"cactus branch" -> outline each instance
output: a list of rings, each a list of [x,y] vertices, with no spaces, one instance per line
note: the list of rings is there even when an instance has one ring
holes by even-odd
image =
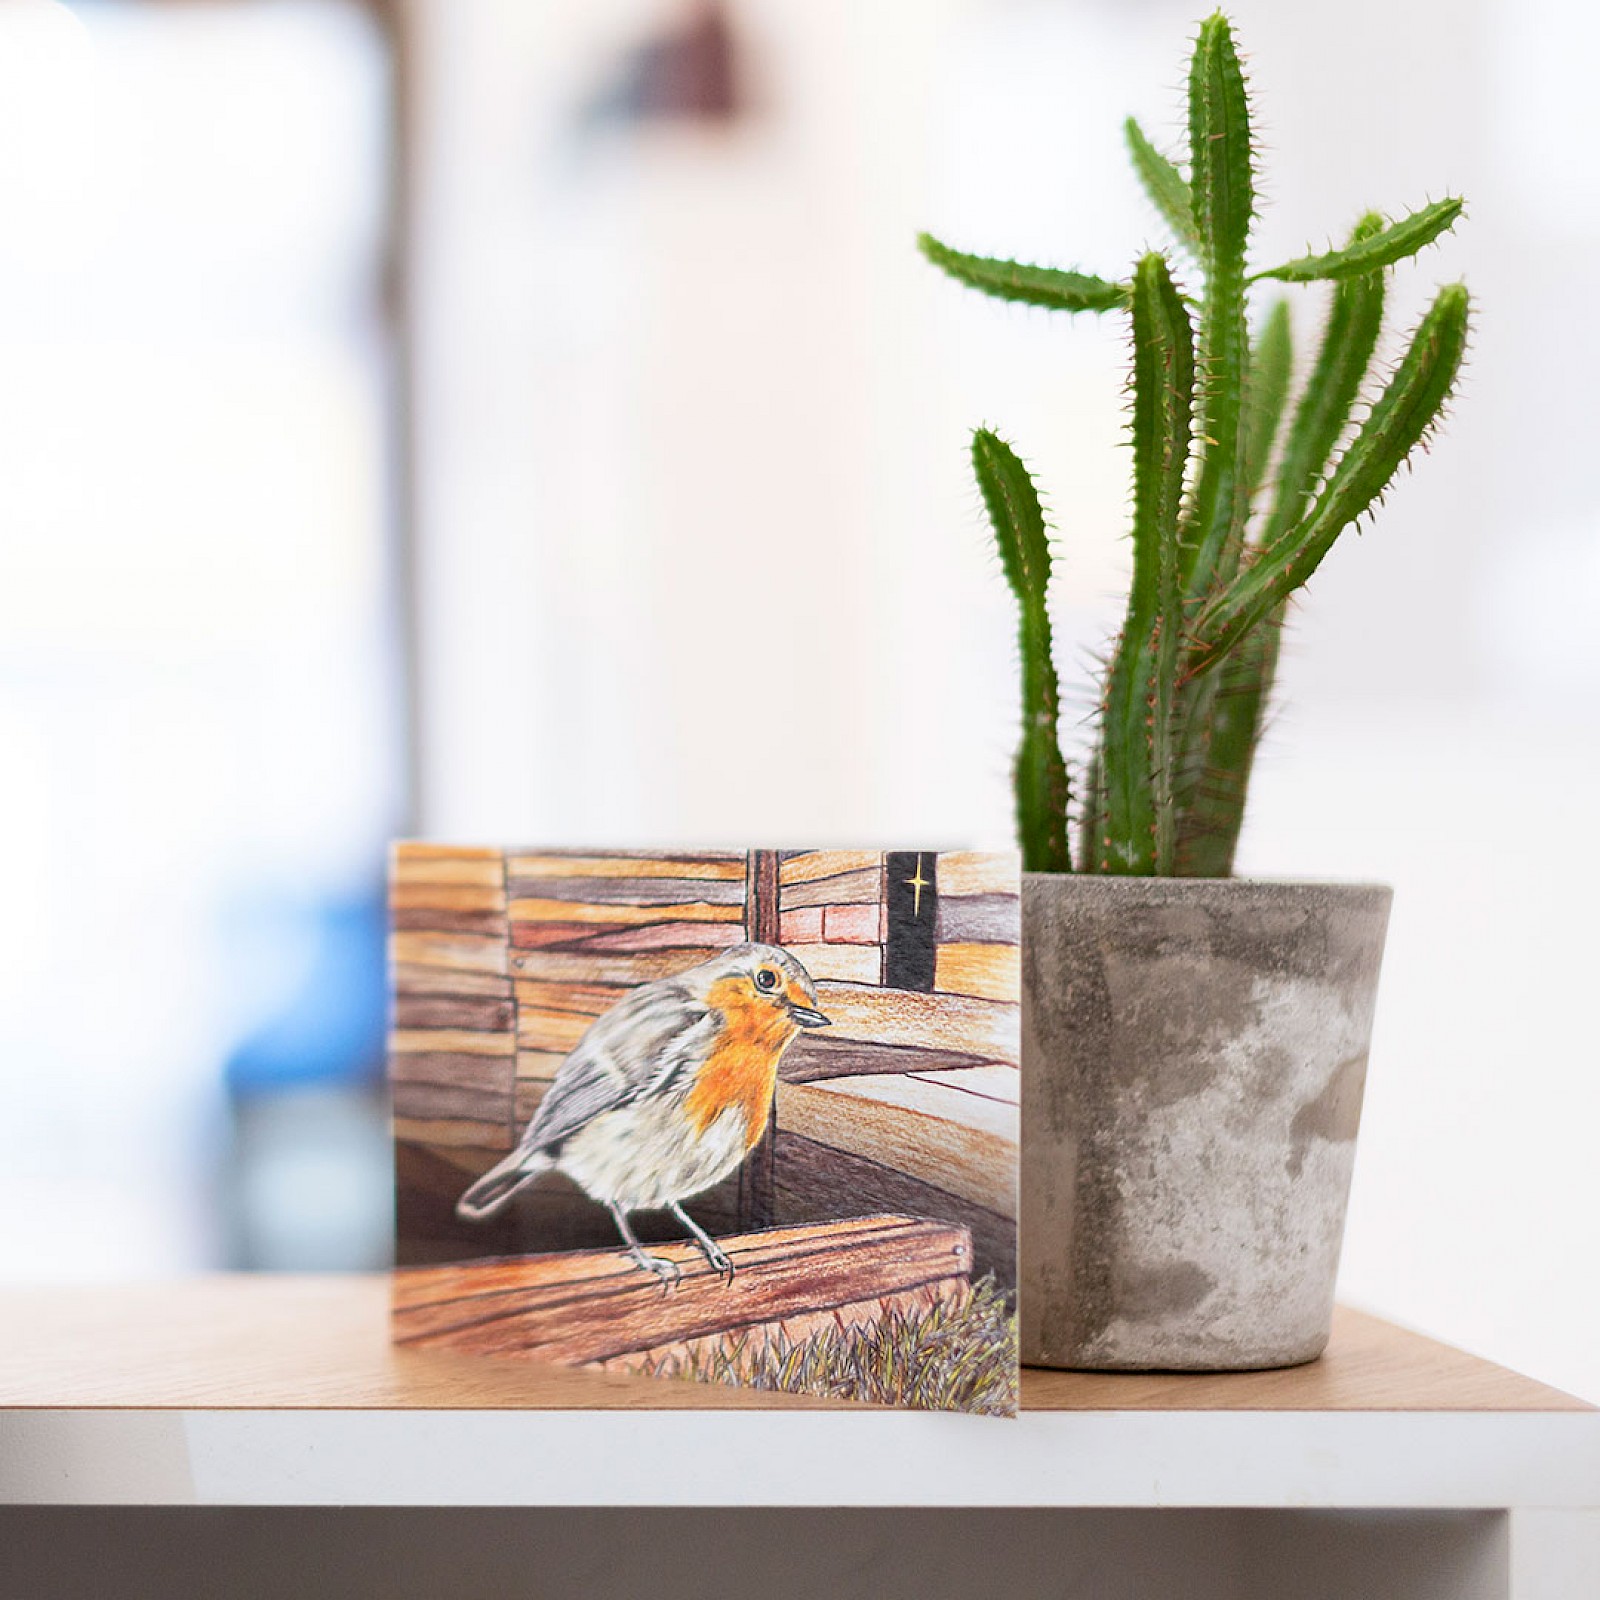
[[[1465,205],[1461,198],[1451,197],[1414,211],[1399,221],[1368,232],[1342,250],[1306,256],[1255,274],[1251,282],[1272,278],[1284,282],[1337,281],[1382,269],[1417,253],[1454,225]]]
[[[1341,250],[1331,250],[1319,256],[1302,256],[1254,275],[1249,282],[1258,283],[1264,278],[1276,278],[1281,283],[1314,283],[1322,280],[1359,277],[1365,272],[1377,272],[1421,251],[1455,226],[1465,202],[1453,196],[1412,211],[1397,222],[1378,221],[1380,226],[1368,229]]]
[[[1220,568],[1225,576],[1236,561],[1247,508],[1243,494],[1241,415],[1247,356],[1244,261],[1254,204],[1248,104],[1243,75],[1227,21],[1219,12],[1202,23],[1191,67],[1189,90],[1193,206],[1206,282],[1199,337],[1202,380],[1199,432],[1204,450],[1184,537],[1183,580],[1191,597],[1207,594]]]
[[[1200,260],[1201,244],[1195,225],[1189,184],[1171,160],[1157,150],[1144,133],[1136,119],[1130,116],[1124,123],[1125,139],[1137,174],[1149,198],[1173,234],[1176,241],[1196,260]]]
[[[1089,274],[960,253],[925,233],[918,236],[918,247],[929,261],[956,280],[996,298],[1072,313],[1083,311],[1104,312],[1126,303],[1126,287]]]
[[[1291,424],[1280,467],[1276,497],[1261,539],[1268,547],[1303,515],[1308,501],[1350,419],[1362,382],[1368,370],[1381,328],[1386,290],[1384,271],[1380,270],[1343,281],[1334,289],[1322,340],[1310,375]],[[1382,227],[1382,218],[1370,213],[1359,222],[1351,237],[1355,245]]]
[[[1195,361],[1191,323],[1162,254],[1142,257],[1134,274],[1132,295],[1134,506],[1134,573],[1124,629],[1108,676],[1101,769],[1105,811],[1100,870],[1121,874],[1170,875],[1174,837],[1171,733],[1172,705],[1182,621],[1182,597],[1176,529],[1190,442]]]
[[[1022,734],[1013,769],[1018,831],[1025,871],[1058,872],[1071,871],[1067,821],[1068,779],[1058,740],[1059,687],[1052,657],[1052,639],[1047,602],[1051,560],[1041,506],[1029,473],[1011,448],[993,432],[979,429],[972,437],[972,463],[991,522],[1004,571],[1018,603],[1023,685]]]
[[[1341,532],[1377,502],[1400,466],[1436,424],[1454,388],[1466,347],[1470,300],[1464,284],[1443,287],[1414,335],[1404,357],[1303,521],[1285,533],[1205,608],[1195,626],[1195,643],[1184,669],[1189,679],[1215,666],[1246,634],[1308,580]]]

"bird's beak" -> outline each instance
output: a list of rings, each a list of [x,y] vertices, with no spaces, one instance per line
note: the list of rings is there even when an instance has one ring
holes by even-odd
[[[831,1019],[815,1008],[795,1004],[791,1002],[788,1007],[790,1017],[801,1028],[819,1028],[831,1025]]]

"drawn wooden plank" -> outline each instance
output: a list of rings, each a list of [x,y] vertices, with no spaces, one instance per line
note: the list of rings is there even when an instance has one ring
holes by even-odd
[[[822,941],[824,908],[819,906],[782,911],[779,918],[779,942],[787,947],[803,944],[814,944]]]
[[[515,1052],[515,1040],[510,1032],[478,1032],[460,1029],[435,1028],[431,1029],[393,1029],[388,1037],[391,1055],[412,1052],[467,1054],[511,1057]]]
[[[936,938],[939,943],[1020,943],[1020,901],[1016,895],[982,895],[966,897],[949,897],[940,894],[936,920]]]
[[[786,885],[780,890],[780,908],[786,911],[804,907],[877,902],[882,898],[882,873],[875,867],[870,869],[848,872],[833,876]]]
[[[414,840],[399,840],[392,845],[391,861],[409,870],[420,868],[423,864],[458,862],[486,864],[501,863],[503,853],[498,847],[456,845]]]
[[[823,939],[831,943],[851,943],[877,946],[887,937],[887,908],[881,900],[872,902],[841,905],[828,905],[824,910]]]
[[[819,850],[790,855],[779,864],[779,885],[786,887],[860,871],[881,869],[883,859],[881,852],[837,850]]]
[[[875,985],[881,977],[882,953],[876,945],[817,944],[799,943],[784,939],[785,948],[800,961],[815,980],[834,980]]]
[[[507,936],[508,922],[504,912],[456,912],[431,909],[391,908],[389,918],[391,930],[450,933],[491,936],[503,941]]]
[[[547,1012],[519,1006],[516,1030],[516,1042],[519,1047],[537,1051],[568,1052],[578,1043],[592,1022],[593,1018],[562,1012]]]
[[[510,901],[508,909],[513,923],[538,922],[593,924],[598,928],[617,926],[634,926],[665,921],[661,907],[626,904],[602,904],[534,897],[519,897]],[[742,923],[742,895],[739,904],[717,904],[704,900],[675,903],[670,906],[670,920],[679,923]]]
[[[936,878],[940,895],[954,897],[987,894],[1002,894],[1017,896],[1020,892],[1020,857],[1014,852],[942,852],[936,856]]]
[[[398,881],[390,886],[389,903],[394,910],[429,910],[449,912],[505,912],[506,894],[502,886],[487,886],[423,883]]]
[[[971,1268],[971,1242],[964,1229],[902,1217],[883,1216],[731,1236],[720,1241],[736,1268],[731,1284],[706,1264],[693,1244],[658,1244],[651,1248],[678,1263],[683,1277],[667,1292],[619,1250],[533,1256],[516,1260],[399,1271],[393,1277],[393,1335],[403,1345],[577,1363],[602,1362],[680,1342],[764,1326],[778,1320],[870,1302],[937,1283],[965,1283]]]
[[[476,1259],[425,1273],[396,1273],[390,1280],[392,1312],[409,1316],[408,1331],[416,1335],[442,1331],[461,1319],[463,1307],[469,1316],[493,1309],[497,1297],[534,1290],[539,1303],[561,1305],[570,1289],[579,1284],[631,1285],[636,1280],[653,1291],[658,1299],[666,1299],[659,1282],[643,1273],[620,1251],[601,1250],[580,1252],[532,1252],[491,1259]],[[880,1251],[886,1242],[917,1233],[920,1219],[904,1216],[860,1215],[826,1223],[820,1231],[815,1225],[788,1226],[760,1231],[760,1240],[775,1252],[793,1246],[814,1251],[819,1242],[834,1250],[862,1240]]]
[[[827,1146],[782,1129],[774,1140],[773,1166],[775,1203],[785,1223],[820,1221],[855,1210],[908,1214],[967,1228],[973,1240],[974,1278],[992,1274],[1002,1292],[1010,1292],[1016,1284],[1016,1223],[1012,1217],[971,1202],[893,1168]]]
[[[445,1028],[470,1030],[476,1032],[508,1032],[514,1027],[515,1009],[510,1001],[492,997],[423,995],[418,996],[403,992],[396,994],[392,1016],[393,1025],[400,1030]]]
[[[680,973],[704,958],[704,951],[680,948],[625,954],[584,953],[543,949],[514,949],[509,955],[509,970],[515,978],[563,983],[572,982],[617,985],[627,987]]]
[[[889,1166],[991,1209],[1014,1215],[1019,1119],[1016,1108],[941,1084],[881,1074],[856,1078],[780,1084],[776,1104],[777,1127]]]
[[[509,930],[509,944],[511,949],[525,949],[581,947],[595,931],[591,925],[572,921],[552,921],[512,921]]]
[[[495,1127],[482,1122],[453,1119],[419,1118],[396,1114],[392,1120],[395,1139],[432,1147],[466,1147],[498,1153],[508,1150],[513,1143],[510,1129],[503,1123]]]
[[[628,992],[630,985],[520,980],[513,985],[518,1006],[539,1010],[568,1012],[592,1018],[606,1011]]]
[[[502,1098],[501,1117],[509,1114],[514,1058],[465,1053],[431,1052],[415,1054],[394,1054],[389,1057],[389,1077],[391,1084],[403,1082],[427,1082],[485,1089],[495,1088]]]
[[[437,996],[441,997],[472,996],[511,998],[512,986],[509,978],[492,974],[395,962],[390,967],[391,979],[398,994],[406,996]]]
[[[431,1121],[441,1119],[482,1124],[486,1130],[504,1130],[508,1112],[509,1095],[496,1089],[481,1088],[458,1084],[407,1081],[402,1079],[392,1082],[393,1109],[396,1119]]]
[[[743,853],[708,854],[697,856],[668,856],[621,853],[603,856],[513,852],[506,857],[506,872],[513,878],[557,877],[590,877],[673,878],[706,881],[744,881],[747,861]]]
[[[449,858],[398,856],[392,864],[391,883],[413,885],[429,884],[502,889],[505,877],[504,864],[498,852],[493,852],[486,858]]]
[[[615,951],[622,952],[656,949],[698,949],[696,961],[708,960],[718,949],[730,947],[744,941],[745,931],[742,921],[713,923],[670,922],[597,934],[585,941],[583,949],[601,952]]]
[[[780,1073],[784,1082],[806,1082],[820,1079],[880,1073],[897,1074],[965,1068],[984,1065],[983,1058],[959,1052],[909,1046],[900,1046],[830,1039],[829,1030],[801,1033],[782,1058]]]
[[[938,991],[1004,1001],[1020,1001],[1020,946],[1015,943],[991,944],[966,942],[940,945],[936,949],[934,987]]]
[[[504,977],[507,972],[507,949],[504,941],[496,938],[414,931],[391,932],[389,943],[390,960],[395,963],[487,973]]]
[[[512,876],[508,888],[513,901],[540,899],[588,904],[623,904],[645,906],[675,906],[686,902],[743,907],[745,900],[745,881],[673,879],[664,877],[521,876]]]
[[[818,984],[819,1006],[831,1018],[830,1039],[952,1050],[987,1061],[1018,1062],[1020,1038],[1020,1005],[971,998],[824,982]]]

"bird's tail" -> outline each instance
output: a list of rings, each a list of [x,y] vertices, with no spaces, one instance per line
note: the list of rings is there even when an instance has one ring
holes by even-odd
[[[552,1159],[541,1152],[517,1149],[477,1179],[460,1197],[456,1206],[456,1214],[462,1220],[476,1222],[492,1218],[518,1192],[553,1165]]]

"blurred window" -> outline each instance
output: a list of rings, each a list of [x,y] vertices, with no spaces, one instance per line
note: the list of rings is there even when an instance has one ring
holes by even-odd
[[[226,1064],[244,1093],[275,1076],[347,1079],[381,1071],[380,883],[384,840],[401,814],[403,760],[390,524],[392,343],[382,292],[392,134],[389,42],[366,8],[328,0],[78,5],[12,0],[0,9],[0,663],[0,828],[7,845],[7,913],[0,921],[0,1276],[73,1278],[147,1273],[228,1259],[215,1184],[227,1145]],[[323,1006],[314,1028],[295,1021],[307,996]]]

